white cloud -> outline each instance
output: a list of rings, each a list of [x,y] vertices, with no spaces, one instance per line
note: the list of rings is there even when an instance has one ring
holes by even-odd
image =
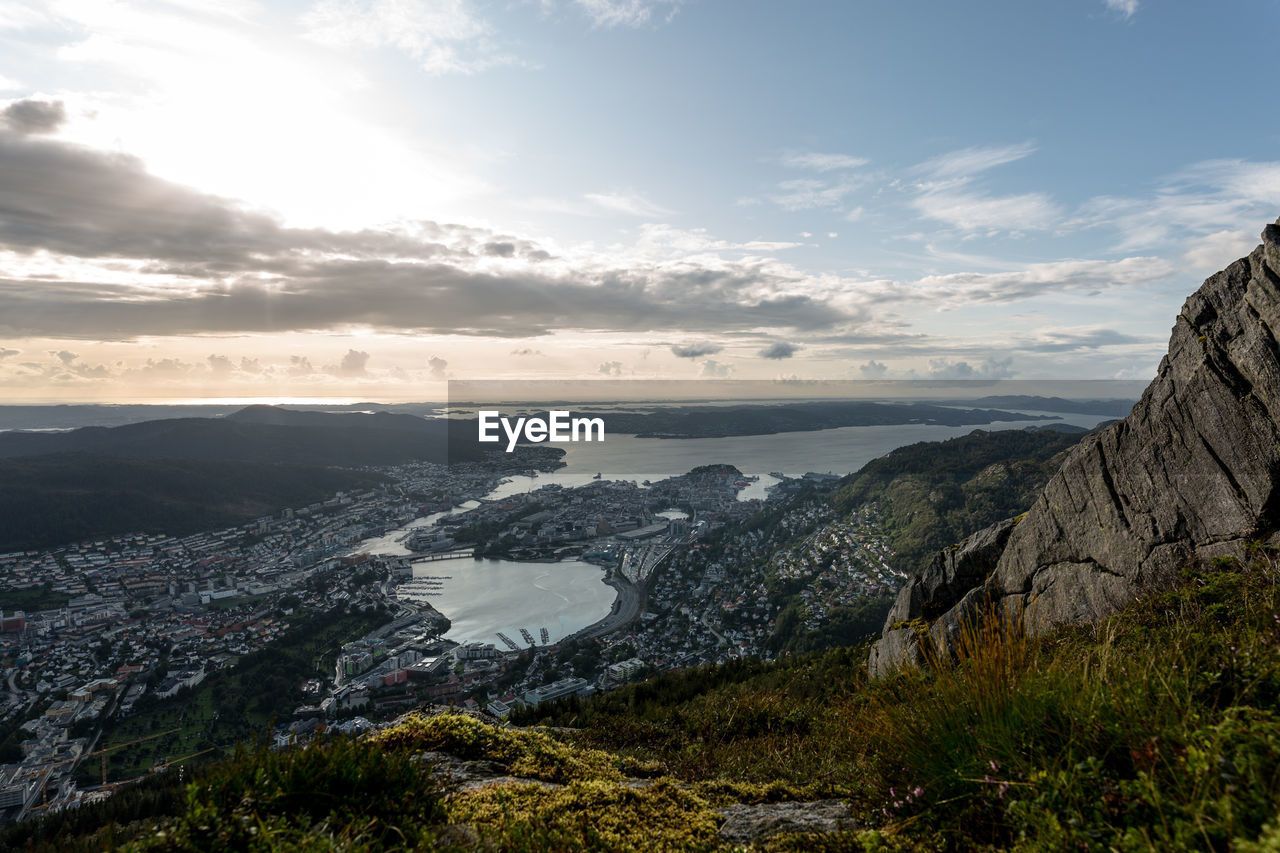
[[[23,88],[22,84],[10,78],[0,75],[0,91],[15,91]]]
[[[1005,379],[1013,377],[1012,359],[1007,357],[989,357],[976,365],[972,365],[965,361],[955,361],[943,358],[929,360],[928,377],[938,379]]]
[[[873,359],[859,366],[858,370],[866,379],[881,379],[885,377],[888,371],[887,365]]]
[[[303,18],[308,37],[317,42],[332,46],[394,47],[417,61],[425,71],[438,74],[454,72],[470,73],[513,61],[512,57],[500,53],[491,42],[492,29],[488,22],[478,16],[469,0],[320,0]]]
[[[916,169],[937,178],[948,179],[967,178],[989,169],[1025,158],[1037,150],[1035,145],[1029,141],[1019,144],[1003,146],[972,147],[950,152],[919,164]]]
[[[640,194],[632,192],[612,192],[610,193],[594,193],[586,194],[585,198],[599,208],[612,212],[632,216],[649,218],[670,215],[670,211],[652,202]]]
[[[1139,0],[1104,0],[1107,7],[1127,19],[1132,17],[1137,11],[1139,7]]]
[[[0,30],[25,30],[51,23],[51,15],[36,5],[12,0],[10,2],[0,3]]]
[[[822,172],[858,168],[869,163],[868,159],[841,154],[807,152],[787,155],[783,159],[783,164],[790,167],[809,169]]]
[[[613,27],[617,26],[640,27],[649,23],[657,12],[665,11],[667,22],[672,18],[684,0],[574,0],[592,19],[595,25],[603,27]]]
[[[650,257],[670,257],[674,254],[700,254],[729,251],[756,252],[775,252],[802,246],[801,242],[757,240],[742,242],[733,242],[713,237],[705,228],[681,229],[667,224],[648,223],[640,227],[640,236],[636,243],[636,250],[639,254]]]
[[[1063,292],[1100,292],[1117,288],[1136,287],[1166,280],[1179,272],[1180,266],[1157,257],[1131,257],[1116,261],[1089,259],[1071,259],[1034,264],[1016,270],[987,273],[967,272],[928,276],[911,283],[888,285],[881,298],[907,298],[949,307],[980,303],[1003,303]]]
[[[708,359],[700,363],[701,367],[700,376],[707,378],[724,378],[729,376],[733,370],[732,365],[720,363],[712,359]]]
[[[1104,227],[1117,229],[1120,238],[1115,251],[1141,250],[1172,243],[1194,255],[1194,262],[1199,263],[1210,257],[1196,250],[1214,251],[1214,246],[1225,247],[1230,240],[1234,246],[1255,245],[1260,222],[1273,221],[1280,192],[1280,162],[1227,159],[1201,162],[1175,173],[1164,181],[1150,197],[1097,196],[1083,205],[1077,217],[1067,224],[1076,227]],[[1233,242],[1221,232],[1237,235]]]
[[[975,192],[941,190],[926,192],[911,203],[924,217],[944,222],[963,230],[1000,230],[1004,231],[1041,230],[1052,227],[1063,216],[1060,208],[1045,194],[1036,192],[1007,196],[990,196]]]
[[[770,200],[785,210],[798,211],[821,208],[839,208],[846,197],[856,189],[855,183],[845,181],[833,183],[808,178],[785,181],[778,184],[779,193],[770,196]]]
[[[622,376],[624,367],[621,361],[609,361],[599,364],[597,371],[598,373],[606,376],[617,377]]]
[[[1242,231],[1229,229],[1216,232],[1200,238],[1191,243],[1183,254],[1183,258],[1191,268],[1203,272],[1215,271],[1223,268],[1235,260],[1248,254],[1258,242],[1253,229]]]

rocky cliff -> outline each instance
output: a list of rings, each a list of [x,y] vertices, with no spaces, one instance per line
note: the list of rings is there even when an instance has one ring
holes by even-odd
[[[988,614],[1024,614],[1031,631],[1105,617],[1141,593],[1167,584],[1188,561],[1237,553],[1250,541],[1275,542],[1280,510],[1280,224],[1265,228],[1260,247],[1207,280],[1183,305],[1157,375],[1127,417],[1084,439],[1069,455],[1026,516],[999,523],[936,555],[902,591],[870,656],[869,667],[877,675],[920,660],[924,636],[946,653],[961,622]]]

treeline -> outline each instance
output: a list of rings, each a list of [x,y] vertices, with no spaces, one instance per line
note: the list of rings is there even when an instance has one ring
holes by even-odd
[[[337,491],[370,488],[386,481],[381,476],[369,473],[304,466],[184,459],[148,459],[81,453],[0,459],[0,552],[41,548],[138,531],[179,536],[241,524],[254,518],[333,497]]]

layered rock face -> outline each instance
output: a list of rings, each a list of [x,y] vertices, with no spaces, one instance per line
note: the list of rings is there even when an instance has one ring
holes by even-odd
[[[924,631],[945,652],[961,622],[987,614],[1023,614],[1031,631],[1039,632],[1064,623],[1091,621],[1111,614],[1139,594],[1169,583],[1189,560],[1238,553],[1248,540],[1280,541],[1280,301],[1280,221],[1264,229],[1262,246],[1207,280],[1184,304],[1156,377],[1126,418],[1086,438],[1072,451],[1025,517],[1000,523],[939,554],[902,590],[868,663],[874,675],[920,660],[919,639]]]

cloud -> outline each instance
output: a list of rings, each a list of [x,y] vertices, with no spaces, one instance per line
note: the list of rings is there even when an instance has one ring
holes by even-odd
[[[724,378],[729,376],[732,372],[732,365],[721,363],[711,359],[701,362],[700,376],[708,378]]]
[[[597,372],[603,375],[617,377],[622,375],[624,365],[619,361],[610,361],[601,363],[598,367]]]
[[[235,366],[231,359],[222,355],[212,354],[207,357],[207,362],[212,373],[218,376],[226,376],[234,372]]]
[[[0,119],[15,133],[21,135],[50,133],[56,130],[65,122],[66,116],[64,105],[61,101],[41,101],[28,99],[10,103],[0,114]]]
[[[337,371],[344,376],[366,376],[366,367],[371,355],[368,352],[350,349],[342,358]]]
[[[540,351],[541,350],[526,347],[522,348],[513,349],[510,354],[514,356],[526,357],[531,356],[541,356],[545,354]]]
[[[287,371],[288,375],[298,377],[310,375],[316,372],[310,361],[306,356],[290,356],[290,365]]]
[[[1274,220],[1276,199],[1280,197],[1280,161],[1248,161],[1237,159],[1221,159],[1200,162],[1173,174],[1161,182],[1155,193],[1147,197],[1100,196],[1089,200],[1068,224],[1073,227],[1115,229],[1121,235],[1115,251],[1130,251],[1170,244],[1180,249],[1224,231],[1237,235],[1233,241],[1220,237],[1216,241],[1220,246],[1248,244],[1249,248],[1257,244],[1258,222]],[[1212,264],[1209,269],[1218,269],[1222,264]]]
[[[263,370],[258,359],[254,358],[242,357],[238,368],[244,373],[259,374]]]
[[[1133,17],[1139,9],[1139,0],[1104,0],[1105,4],[1107,8],[1117,13],[1126,19]]]
[[[872,379],[879,379],[884,378],[888,371],[887,365],[873,359],[859,366],[859,371],[865,378]]]
[[[333,47],[392,47],[417,61],[424,70],[434,74],[470,73],[513,62],[514,58],[499,51],[491,41],[492,29],[488,22],[478,16],[470,0],[320,0],[302,17],[307,37],[316,42]]]
[[[946,191],[929,191],[913,201],[913,205],[924,217],[940,221],[963,230],[1001,230],[1005,231],[1042,230],[1053,227],[1062,217],[1062,210],[1044,193],[1027,193],[1019,195],[993,197],[979,193]]]
[[[64,365],[69,365],[79,358],[79,354],[66,350],[52,352]]]
[[[1199,238],[1189,245],[1183,255],[1184,260],[1194,269],[1204,271],[1222,269],[1233,261],[1248,254],[1257,243],[1256,237],[1249,230],[1241,231],[1227,229],[1215,232]]]
[[[1062,327],[1040,330],[1027,339],[1015,338],[1010,341],[1011,345],[1020,350],[1040,352],[1079,352],[1094,351],[1108,347],[1162,344],[1162,340],[1154,336],[1143,336],[1099,326],[1080,326],[1076,327]]]
[[[598,207],[611,212],[632,216],[649,218],[669,215],[671,212],[653,203],[638,193],[594,193],[585,195],[586,199]]]
[[[857,310],[832,304],[842,289],[764,257],[726,260],[705,254],[672,259],[668,248],[649,257],[590,254],[548,262],[551,255],[529,241],[500,239],[488,230],[416,220],[393,230],[338,231],[287,228],[274,218],[155,177],[135,158],[100,152],[48,139],[0,131],[0,194],[7,208],[0,220],[0,247],[26,256],[43,249],[55,258],[86,258],[75,276],[41,277],[38,288],[20,273],[0,267],[0,334],[127,340],[143,335],[337,330],[375,328],[403,332],[528,337],[560,329],[728,331],[764,328],[814,329],[867,320]],[[729,244],[685,232],[701,246],[762,253],[794,243]],[[512,241],[518,262],[495,269],[483,247]],[[645,231],[650,239],[675,232]]]
[[[855,169],[870,163],[868,159],[848,155],[811,152],[789,154],[782,159],[784,165],[795,168],[809,169],[822,172],[837,170]]]
[[[584,10],[592,19],[595,25],[603,27],[626,26],[636,28],[646,25],[653,19],[655,12],[666,10],[666,20],[670,21],[684,0],[574,0],[577,6]]]
[[[929,360],[928,378],[941,379],[1007,379],[1014,375],[1011,358],[990,357],[974,366],[965,361],[956,361],[941,358]]]
[[[936,178],[949,179],[969,178],[983,171],[1028,157],[1038,149],[1031,141],[1017,144],[1002,146],[971,147],[950,152],[919,164],[915,169]]]
[[[864,291],[869,297],[884,301],[905,299],[943,307],[950,307],[986,303],[1003,303],[1064,292],[1101,292],[1117,288],[1137,287],[1167,280],[1177,274],[1179,266],[1160,258],[1139,256],[1113,261],[1086,259],[1072,259],[1034,264],[1015,270],[986,273],[968,272],[927,276],[910,283],[882,283],[878,286],[868,285]]]
[[[793,344],[783,341],[777,341],[760,350],[757,354],[761,357],[768,359],[780,360],[792,357],[800,348],[798,345]]]
[[[428,365],[430,369],[430,373],[433,378],[439,379],[443,379],[447,377],[446,370],[448,363],[445,359],[437,356],[433,356],[428,359]]]
[[[847,181],[833,183],[807,178],[785,181],[778,184],[779,192],[769,197],[772,202],[788,211],[798,211],[823,208],[840,208],[845,198],[857,188],[854,183]]]
[[[0,347],[0,360],[2,360],[21,353],[21,350]]]
[[[687,358],[691,359],[709,355],[713,355],[722,351],[723,346],[707,342],[702,343],[694,343],[686,345],[672,345],[670,348],[671,352],[678,358]]]

